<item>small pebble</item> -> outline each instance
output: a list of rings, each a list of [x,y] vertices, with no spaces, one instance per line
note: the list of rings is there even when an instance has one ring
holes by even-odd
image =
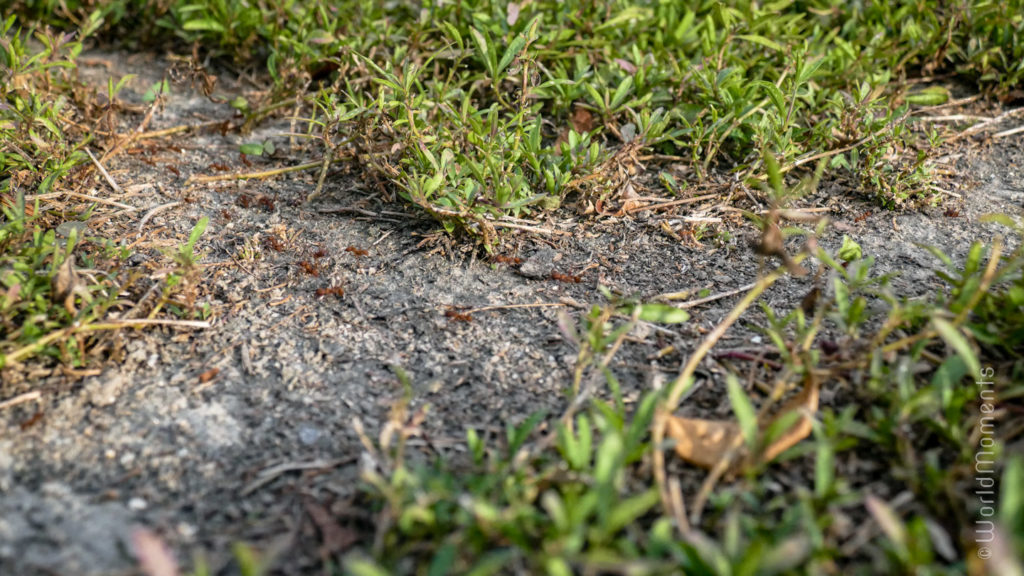
[[[298,433],[299,439],[303,444],[308,446],[314,444],[318,441],[322,434],[321,430],[311,425],[304,424],[299,426]]]

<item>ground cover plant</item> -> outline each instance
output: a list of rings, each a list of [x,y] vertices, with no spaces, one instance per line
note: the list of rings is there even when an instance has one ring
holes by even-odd
[[[316,203],[332,170],[346,170],[372,183],[376,195],[423,212],[454,238],[498,255],[511,233],[544,234],[537,220],[559,210],[597,219],[681,206],[696,196],[718,195],[760,233],[753,257],[764,258],[764,273],[728,317],[686,357],[675,380],[627,405],[610,365],[636,326],[687,322],[686,312],[669,301],[641,302],[609,292],[578,318],[564,317],[560,328],[579,353],[573,382],[566,382],[566,410],[509,425],[505,438],[485,438],[469,429],[464,458],[424,460],[405,446],[427,415],[400,404],[380,432],[363,431],[365,502],[377,513],[366,543],[325,568],[354,573],[687,573],[710,574],[843,573],[1012,573],[1020,568],[1024,513],[1019,490],[1024,462],[1007,450],[1021,432],[1010,424],[1023,394],[1024,263],[1017,220],[996,216],[1008,240],[973,246],[965,262],[944,256],[943,289],[918,299],[895,294],[872,266],[884,254],[864,254],[852,239],[834,254],[816,245],[829,220],[793,207],[823,180],[846,180],[883,210],[910,210],[951,201],[956,178],[943,158],[999,126],[964,115],[939,122],[926,115],[954,105],[994,106],[1019,102],[1024,65],[1024,7],[1018,2],[642,2],[434,2],[183,0],[17,1],[0,29],[0,194],[4,212],[0,234],[0,359],[8,370],[23,370],[26,362],[61,362],[74,369],[117,355],[124,328],[154,325],[204,327],[202,242],[207,220],[163,250],[164,260],[145,273],[126,265],[136,246],[96,232],[96,224],[132,211],[81,183],[116,187],[103,167],[141,142],[167,136],[145,130],[170,85],[156,84],[138,109],[118,99],[125,79],[111,79],[105,93],[88,90],[75,73],[84,44],[103,43],[181,53],[182,74],[199,92],[218,102],[217,69],[251,73],[260,87],[229,101],[235,115],[221,125],[250,139],[238,152],[276,162],[280,169],[230,175],[240,180],[313,170],[317,184],[306,200]],[[672,414],[695,384],[695,372],[727,328],[759,307],[768,321],[759,326],[773,350],[751,367],[732,366],[726,384],[735,420],[679,423]],[[999,463],[999,546],[982,562],[972,526],[978,507],[971,481],[978,447],[992,445]],[[781,277],[813,272],[816,286],[800,308],[775,311],[757,298]],[[881,500],[844,475],[844,463],[871,452],[899,499]],[[710,468],[699,491],[682,495],[672,451]],[[763,474],[777,459],[803,470],[802,482],[782,490]],[[993,433],[974,383],[991,375],[999,433]],[[250,137],[254,129],[276,117],[289,117],[293,130],[271,140]],[[818,409],[817,390],[830,385],[847,391],[843,401]],[[698,424],[727,435],[716,445],[685,437]],[[253,574],[272,563],[239,551],[239,564]],[[200,174],[191,184],[227,178]]]

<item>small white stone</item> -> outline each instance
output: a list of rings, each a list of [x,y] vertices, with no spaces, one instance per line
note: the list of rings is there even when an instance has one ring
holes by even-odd
[[[177,524],[176,529],[179,535],[184,539],[190,541],[194,539],[197,532],[196,527],[192,525],[185,522],[181,522]]]
[[[117,373],[113,374],[107,373],[86,385],[85,391],[91,404],[97,407],[104,407],[115,403],[123,388],[126,382],[124,375]]]
[[[143,499],[138,497],[134,497],[129,500],[128,504],[128,508],[133,511],[140,511],[144,510],[148,507],[148,503]]]

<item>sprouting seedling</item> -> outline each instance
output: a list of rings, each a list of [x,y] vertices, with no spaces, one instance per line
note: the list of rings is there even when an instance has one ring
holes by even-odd
[[[175,258],[176,263],[185,268],[190,268],[194,266],[197,260],[195,253],[195,246],[205,230],[209,222],[209,218],[204,216],[199,220],[190,233],[188,241],[179,248]]]

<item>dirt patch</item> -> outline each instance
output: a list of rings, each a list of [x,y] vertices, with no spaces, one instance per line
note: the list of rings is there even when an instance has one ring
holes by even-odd
[[[35,366],[30,374],[6,374],[5,398],[31,388],[42,392],[41,400],[0,411],[0,574],[129,574],[135,569],[128,538],[132,525],[147,526],[171,544],[182,559],[204,550],[216,572],[229,562],[232,542],[293,550],[279,566],[282,574],[303,573],[321,562],[313,534],[310,505],[328,510],[344,525],[366,526],[370,512],[352,507],[361,449],[351,423],[358,417],[373,436],[394,402],[406,394],[393,367],[409,372],[413,406],[431,405],[424,452],[461,452],[466,427],[493,434],[539,410],[557,414],[564,409],[576,351],[559,332],[556,316],[561,309],[576,317],[603,297],[596,288],[601,284],[624,296],[646,299],[666,292],[707,290],[716,295],[755,281],[761,264],[748,245],[755,233],[738,218],[720,229],[730,233],[687,244],[663,232],[662,222],[714,213],[716,201],[687,206],[687,212],[583,221],[566,212],[536,225],[573,234],[511,236],[502,261],[484,259],[473,247],[448,243],[431,222],[397,204],[384,202],[371,186],[343,173],[331,175],[323,199],[308,205],[303,201],[315,185],[315,174],[299,173],[267,181],[243,181],[184,187],[189,175],[258,170],[279,162],[239,157],[239,143],[274,138],[287,151],[286,123],[269,126],[250,136],[206,132],[145,147],[141,154],[119,156],[109,169],[139,213],[103,223],[102,236],[146,241],[129,263],[143,271],[164,249],[179,245],[202,215],[212,222],[200,243],[214,327],[199,331],[155,329],[127,336],[123,357],[82,378]],[[841,182],[826,183],[802,205],[821,209],[837,223],[819,242],[833,251],[847,234],[877,260],[876,271],[896,274],[893,285],[898,294],[911,297],[937,288],[940,262],[917,244],[933,245],[958,260],[975,240],[991,240],[1001,229],[978,219],[989,211],[1019,215],[1024,197],[1024,149],[1010,139],[951,161],[966,178],[958,200],[943,208],[900,214],[886,212],[863,200]],[[613,364],[628,399],[674,378],[684,357],[736,302],[733,296],[694,308],[691,322],[671,327],[640,326]],[[168,67],[160,60],[95,53],[84,61],[111,64],[82,71],[103,82],[109,74],[137,73],[127,98],[138,98]],[[225,118],[231,111],[177,86],[151,129]],[[700,370],[700,387],[682,411],[707,418],[730,413],[716,365],[709,364]],[[813,286],[813,280],[786,278],[771,289],[764,300],[777,311],[793,308]],[[760,347],[762,315],[755,311],[721,341],[723,348]],[[677,352],[660,357],[656,353],[671,344]],[[145,221],[140,216],[174,201]],[[824,390],[825,403],[842,391]]]

